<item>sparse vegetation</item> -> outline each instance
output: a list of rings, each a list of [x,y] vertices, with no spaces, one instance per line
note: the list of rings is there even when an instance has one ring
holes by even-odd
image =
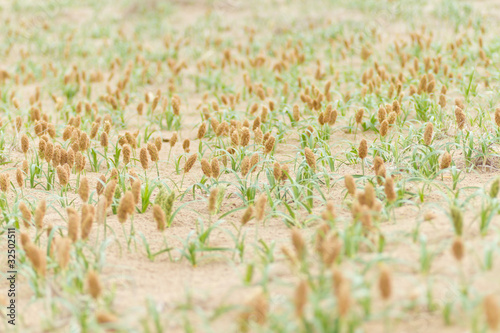
[[[17,324],[11,326],[1,312],[1,332],[490,332],[500,329],[500,220],[499,213],[500,86],[498,21],[500,5],[494,2],[373,0],[263,1],[60,1],[36,2],[28,0],[5,3],[0,10],[4,25],[0,37],[0,251],[6,254],[8,229],[15,228],[17,237]],[[6,269],[0,274],[0,305],[7,306]]]

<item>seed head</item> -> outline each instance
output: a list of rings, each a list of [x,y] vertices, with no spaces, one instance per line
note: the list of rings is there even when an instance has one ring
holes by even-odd
[[[128,215],[133,214],[135,205],[134,204],[134,197],[131,191],[127,191],[121,199],[118,208],[117,216],[120,223],[125,223],[128,217]]]
[[[200,162],[201,163],[201,167],[202,171],[206,177],[210,178],[212,173],[211,166],[207,159],[206,158],[202,158]]]
[[[374,189],[371,183],[367,182],[365,186],[364,195],[365,204],[370,208],[372,208],[375,202],[376,198],[375,190]]]
[[[73,241],[71,242],[76,242],[79,236],[78,234],[80,227],[80,217],[76,210],[73,208],[67,208],[68,219],[68,223],[67,227],[68,231],[68,237]]]
[[[367,143],[365,139],[362,139],[359,146],[358,151],[358,155],[361,159],[365,159],[367,156],[368,150]]]
[[[390,112],[388,117],[387,119],[389,124],[392,125],[396,122],[397,116],[398,115],[394,112]]]
[[[17,168],[16,173],[16,180],[19,187],[22,188],[24,184],[24,178],[23,173],[20,168]]]
[[[90,295],[95,299],[99,298],[102,292],[102,288],[101,285],[100,280],[97,273],[93,270],[90,270],[87,275],[87,284],[89,292]]]
[[[282,178],[282,170],[280,165],[279,162],[275,162],[273,166],[273,174],[276,181],[279,182]]]
[[[31,261],[31,262],[34,269],[39,275],[44,276],[45,276],[46,272],[46,258],[45,253],[34,244],[30,242],[26,245],[25,250],[27,258]]]
[[[293,228],[291,234],[292,243],[298,258],[304,258],[306,250],[306,245],[303,237],[298,228]]]
[[[147,146],[147,150],[149,153],[150,158],[152,162],[156,162],[159,160],[159,156],[157,148],[155,144],[150,142],[149,142]]]
[[[264,193],[262,193],[258,198],[256,202],[256,218],[258,221],[262,221],[264,218],[266,205],[267,203],[267,195]]]
[[[374,166],[375,174],[378,174],[378,171],[379,169],[384,163],[383,159],[379,156],[376,156],[374,159]]]
[[[250,141],[250,130],[246,127],[242,129],[241,139],[240,141],[240,145],[244,147],[248,146],[248,145]]]
[[[378,111],[378,120],[381,125],[383,121],[386,120],[387,114],[387,113],[384,107],[380,107]]]
[[[346,188],[349,194],[353,196],[356,194],[356,185],[354,179],[351,175],[345,175],[344,179],[345,185]]]
[[[295,122],[298,122],[300,119],[300,112],[299,107],[296,103],[293,107],[293,118]]]
[[[203,122],[200,126],[198,130],[197,137],[198,141],[199,140],[203,139],[206,133],[207,127],[205,122]]]
[[[248,156],[245,156],[242,161],[241,164],[241,173],[244,178],[248,173],[250,169],[250,160]]]
[[[89,185],[87,177],[83,177],[80,181],[80,185],[78,191],[80,197],[85,204],[88,200],[89,196]]]
[[[165,213],[161,207],[157,204],[156,203],[153,207],[153,217],[157,225],[157,229],[162,232],[165,228],[166,222],[166,218]]]
[[[441,94],[439,98],[439,104],[443,110],[445,108],[447,103],[446,98],[446,96],[442,94]]]
[[[424,141],[425,145],[430,146],[431,142],[432,142],[433,130],[433,124],[431,123],[427,123],[424,133]]]
[[[21,150],[22,150],[24,154],[26,154],[29,148],[29,140],[27,135],[25,134],[23,134],[21,138]]]
[[[344,282],[341,282],[336,290],[338,304],[339,314],[340,317],[343,318],[346,316],[350,308],[351,301],[350,292],[350,287],[348,282],[346,281],[342,281]]]
[[[141,181],[138,179],[136,179],[132,181],[132,186],[131,190],[134,197],[134,202],[136,206],[140,201],[141,197]]]
[[[364,113],[364,109],[360,109],[356,112],[355,117],[356,124],[360,125],[362,121]]]
[[[28,175],[29,171],[29,167],[28,162],[27,160],[23,160],[22,165],[22,170],[26,176]]]
[[[497,126],[500,126],[500,108],[496,108],[495,113],[495,122]]]
[[[391,275],[387,267],[385,265],[381,267],[380,272],[378,284],[379,286],[379,291],[383,300],[387,300],[391,297],[392,291],[392,280]]]
[[[464,128],[465,124],[466,117],[465,114],[461,108],[457,106],[455,110],[455,115],[458,128],[461,130]]]
[[[493,294],[486,296],[483,301],[483,305],[486,317],[486,321],[488,325],[489,328],[494,331],[498,329],[500,326],[500,307]]]
[[[216,179],[218,178],[220,173],[220,169],[219,162],[217,158],[213,158],[211,162],[211,176]]]
[[[122,151],[123,159],[124,164],[127,165],[130,163],[131,153],[132,153],[131,146],[127,144],[126,143],[123,147]]]
[[[442,155],[440,165],[440,169],[445,169],[449,167],[450,167],[452,159],[450,154],[448,153],[450,152],[446,152]]]
[[[106,199],[107,205],[107,207],[110,207],[113,201],[114,196],[117,184],[117,182],[115,179],[111,179],[109,183],[106,186],[104,191],[104,195]]]
[[[46,203],[45,199],[41,199],[43,200],[40,200],[35,211],[35,224],[36,228],[40,230],[41,229],[43,228],[43,221],[46,211]]]
[[[260,145],[263,141],[263,134],[260,128],[256,128],[258,129],[254,130],[254,140],[255,144],[256,144]],[[272,151],[272,148],[271,149]]]
[[[105,148],[108,147],[109,142],[108,141],[108,134],[106,132],[102,132],[102,133],[100,137],[100,142],[101,146]]]
[[[160,152],[162,148],[162,141],[161,137],[156,137],[154,141],[154,143],[156,147],[158,152]]]
[[[249,206],[248,206],[243,215],[241,219],[241,223],[242,225],[246,225],[251,219],[253,217],[254,209],[252,205],[251,205]]]
[[[465,252],[464,247],[464,245],[461,237],[456,237],[452,245],[452,253],[455,259],[459,262],[462,260]]]
[[[189,153],[190,151],[190,141],[189,139],[185,139],[183,142],[183,148],[184,152]]]
[[[304,150],[304,152],[307,164],[314,170],[316,169],[316,158],[314,154],[310,148],[306,147]]]
[[[297,317],[301,318],[303,316],[305,305],[306,307],[307,302],[308,286],[306,281],[305,280],[301,280],[295,291],[294,304],[295,302],[295,313]]]
[[[143,169],[146,170],[149,168],[149,159],[148,152],[146,148],[141,148],[140,153],[140,162]]]
[[[57,166],[56,170],[59,181],[59,184],[60,182],[61,186],[65,186],[67,185],[69,180],[69,176],[67,173],[65,168],[61,166]]]
[[[381,136],[384,137],[387,135],[389,127],[389,123],[388,120],[383,120],[381,124],[380,129],[379,131]]]
[[[275,143],[276,140],[274,136],[271,135],[267,140],[265,143],[265,148],[264,153],[267,154],[271,153],[272,149],[273,150]]]
[[[45,149],[44,153],[46,161],[49,162],[51,161],[53,156],[54,148],[53,144],[50,142],[46,142]]]
[[[218,188],[213,188],[215,189],[212,189],[209,196],[208,205],[208,210],[210,214],[210,215],[214,215],[216,212],[216,205],[218,193]]]
[[[397,197],[394,187],[394,181],[392,177],[387,177],[385,183],[384,187],[384,191],[386,195],[388,202],[393,202],[395,201]]]
[[[172,148],[173,148],[178,140],[178,136],[177,133],[173,133],[173,134],[169,141],[171,149]]]
[[[197,154],[195,153],[191,155],[187,160],[184,167],[184,172],[187,173],[190,171],[197,159]]]
[[[24,224],[25,227],[28,228],[30,227],[31,218],[32,216],[31,212],[23,201],[22,200],[19,204],[19,209],[22,215],[23,220]]]

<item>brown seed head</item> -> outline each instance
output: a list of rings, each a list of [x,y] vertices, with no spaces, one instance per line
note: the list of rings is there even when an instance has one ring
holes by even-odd
[[[131,162],[130,161],[132,150],[130,145],[126,144],[123,147],[122,151],[123,159],[124,164],[127,165]]]
[[[141,182],[139,179],[135,179],[132,183],[131,189],[134,199],[134,201],[135,205],[139,204],[141,197]]]
[[[384,137],[387,135],[389,127],[389,123],[387,119],[385,120],[383,120],[381,124],[380,129],[379,131],[381,136]]]
[[[44,199],[40,200],[35,211],[35,225],[38,230],[39,228],[39,230],[43,228],[43,221],[46,211],[46,201],[47,200]]]
[[[355,116],[355,120],[357,125],[361,124],[363,117],[364,113],[364,109],[360,109],[356,112]]]
[[[316,158],[314,154],[310,148],[306,147],[304,150],[304,152],[307,164],[314,170],[316,169]]]
[[[115,192],[117,184],[117,180],[113,179],[106,185],[104,192],[104,195],[107,201],[107,207],[110,207],[113,201],[113,199]]]
[[[465,251],[463,242],[461,237],[456,237],[452,245],[452,253],[455,259],[459,262],[463,259]]]
[[[178,140],[178,136],[177,133],[173,133],[173,134],[169,141],[170,147],[173,148]]]
[[[365,159],[367,156],[368,150],[367,141],[364,139],[362,139],[359,146],[358,151],[358,155],[361,159]]]
[[[98,274],[94,270],[90,270],[87,275],[87,283],[89,294],[95,299],[99,298],[102,292],[102,288]]]
[[[206,133],[207,127],[205,122],[203,122],[200,126],[198,130],[197,137],[198,141],[199,140],[203,139]]]
[[[392,291],[392,280],[390,272],[386,266],[385,265],[381,267],[380,272],[378,284],[379,286],[379,291],[383,300],[387,300],[391,297]]]
[[[204,175],[210,178],[212,173],[211,166],[207,159],[206,158],[202,158],[200,162],[201,164],[201,168]]]
[[[344,179],[345,185],[345,186],[347,189],[349,194],[353,196],[356,194],[356,185],[354,179],[351,175],[345,175]]]
[[[262,221],[264,218],[266,205],[267,203],[267,197],[266,193],[262,193],[258,198],[256,202],[256,207],[255,205],[256,211],[256,218],[258,221]]]
[[[189,139],[185,139],[183,142],[183,148],[184,152],[189,153],[190,151],[190,141]]]
[[[442,156],[440,164],[440,169],[445,169],[449,167],[450,167],[452,159],[450,154],[448,153],[450,152],[445,152]]]
[[[216,212],[216,205],[218,193],[219,192],[218,188],[215,188],[211,190],[208,201],[208,210],[210,214],[210,215],[214,215]]]
[[[79,237],[78,233],[80,228],[80,217],[76,210],[73,208],[67,208],[68,219],[68,223],[67,227],[68,231],[68,237],[73,241],[71,242],[76,242]]]
[[[159,205],[155,204],[153,207],[153,217],[157,225],[157,230],[162,231],[165,229],[166,223],[166,217],[165,213],[161,207]]]
[[[464,128],[465,124],[466,117],[465,114],[461,108],[457,106],[455,110],[455,115],[458,128],[461,130]]]
[[[433,131],[433,124],[431,123],[427,123],[424,133],[424,141],[425,145],[429,146],[430,145],[432,141]]]
[[[294,303],[295,305],[295,312],[296,316],[300,318],[302,317],[304,313],[304,309],[307,303],[308,287],[306,280],[301,280],[295,291]]]
[[[46,272],[46,258],[45,253],[34,244],[30,242],[26,245],[25,250],[27,258],[30,260],[34,269],[39,275],[44,276],[45,276]]]
[[[388,202],[392,202],[396,200],[397,196],[394,187],[394,182],[392,177],[386,177],[386,179],[384,187],[384,191],[386,195]]]
[[[213,158],[211,162],[211,176],[216,179],[218,178],[220,173],[220,169],[219,162],[217,158]]]
[[[253,216],[254,210],[253,206],[251,205],[249,206],[248,206],[243,215],[241,219],[241,224],[244,225],[250,221]]]
[[[245,156],[242,161],[240,167],[242,176],[245,177],[248,173],[250,169],[250,160],[248,156]]]
[[[280,182],[280,181],[282,177],[282,170],[280,164],[277,162],[275,162],[273,166],[273,171],[274,177],[276,181],[276,182]]]
[[[30,227],[31,219],[32,215],[31,212],[23,201],[22,200],[19,204],[19,209],[22,215],[23,220],[24,224],[25,227],[28,228]]]
[[[149,168],[149,156],[148,152],[146,148],[141,148],[140,153],[140,162],[143,169],[146,170]]]
[[[69,176],[64,167],[59,165],[56,169],[58,178],[61,185],[61,186],[65,186],[67,185],[69,180]]]
[[[271,153],[272,149],[273,150],[275,143],[276,140],[274,136],[271,135],[267,140],[265,143],[265,148],[264,153],[267,154]]]
[[[23,134],[21,138],[21,149],[24,154],[26,154],[29,148],[29,140],[27,135],[25,134]]]
[[[17,168],[16,173],[16,181],[19,187],[22,188],[24,185],[24,177],[23,173],[20,168]]]
[[[487,322],[489,328],[494,331],[498,329],[500,326],[500,307],[493,294],[486,296],[483,301],[483,306],[486,318],[486,322]]]
[[[152,162],[156,162],[159,160],[159,156],[158,151],[155,144],[150,142],[147,145],[147,149],[149,153],[150,158]]]
[[[160,152],[162,148],[162,141],[161,137],[156,137],[154,141],[154,143],[156,147],[158,152]]]

